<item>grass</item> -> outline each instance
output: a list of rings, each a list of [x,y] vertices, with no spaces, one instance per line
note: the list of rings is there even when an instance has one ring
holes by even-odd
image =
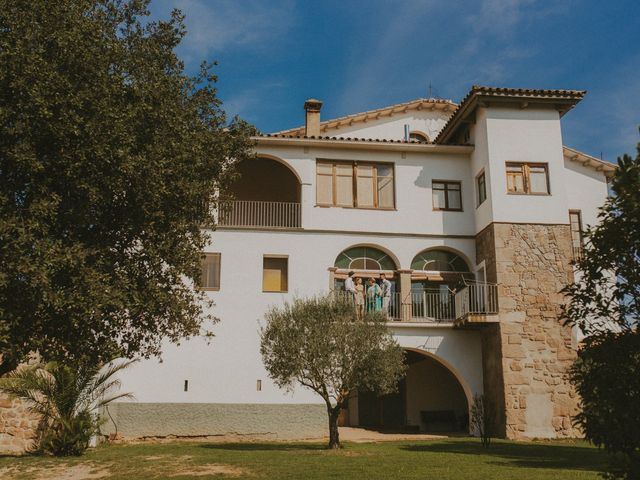
[[[309,443],[198,443],[175,442],[171,443],[102,446],[90,451],[83,457],[56,459],[48,457],[0,457],[0,479],[64,479],[75,480],[101,478],[120,480],[208,478],[291,479],[408,479],[512,479],[523,480],[546,479],[596,479],[606,463],[606,454],[581,441],[566,441],[519,443],[497,440],[488,450],[484,450],[477,439],[453,438],[443,440],[370,443],[346,443],[340,451],[326,451],[323,444]]]

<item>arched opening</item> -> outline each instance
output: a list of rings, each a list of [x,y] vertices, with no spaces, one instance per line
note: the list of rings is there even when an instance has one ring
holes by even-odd
[[[429,143],[429,139],[427,135],[424,132],[416,131],[415,130],[410,132],[409,136],[409,140],[424,143]]]
[[[413,258],[411,265],[412,272],[411,281],[412,309],[414,317],[441,320],[452,320],[456,318],[454,294],[462,288],[466,282],[474,279],[474,275],[471,271],[468,263],[462,255],[457,252],[443,248],[436,248],[422,251]]]
[[[238,177],[230,188],[232,200],[222,203],[219,224],[223,226],[285,228],[299,228],[301,224],[301,183],[296,173],[287,165],[278,159],[262,156],[240,162],[237,167]]]
[[[433,433],[460,433],[469,431],[469,414],[470,390],[457,373],[446,362],[429,353],[407,348],[405,355],[407,370],[405,377],[399,382],[397,392],[379,397],[376,393],[361,391],[349,401],[348,419],[351,425],[378,429],[388,431],[403,431]]]

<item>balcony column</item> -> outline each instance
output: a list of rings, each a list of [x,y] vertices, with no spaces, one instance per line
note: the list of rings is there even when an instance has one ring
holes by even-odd
[[[397,270],[399,277],[400,303],[400,321],[408,322],[412,320],[412,309],[411,286],[411,279],[412,269],[403,269],[401,270]]]
[[[338,269],[335,267],[330,267],[328,268],[329,274],[329,291],[333,291],[335,287],[335,273]]]

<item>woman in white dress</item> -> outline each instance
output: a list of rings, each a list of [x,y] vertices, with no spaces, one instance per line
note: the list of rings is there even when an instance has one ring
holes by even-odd
[[[355,280],[355,298],[356,312],[359,319],[363,317],[365,301],[364,294],[364,286],[361,278],[357,277]]]

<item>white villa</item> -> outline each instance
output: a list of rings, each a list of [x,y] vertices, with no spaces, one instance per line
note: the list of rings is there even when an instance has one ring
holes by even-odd
[[[577,398],[563,375],[574,358],[579,338],[559,320],[563,286],[574,277],[570,261],[581,252],[583,227],[596,222],[597,208],[605,202],[612,165],[563,145],[560,119],[582,99],[584,91],[474,87],[459,104],[439,99],[421,99],[322,122],[320,100],[305,102],[306,125],[255,138],[257,157],[240,165],[242,175],[235,185],[235,200],[223,205],[203,263],[203,280],[220,322],[214,328],[216,336],[210,345],[203,338],[165,347],[162,363],[155,359],[140,362],[124,374],[122,390],[133,392],[136,400],[111,405],[109,412],[124,436],[250,434],[281,438],[302,438],[326,431],[326,411],[319,397],[301,387],[290,393],[278,389],[267,376],[259,352],[259,328],[267,307],[290,299],[342,288],[347,272],[367,278],[386,273],[394,285],[388,327],[407,354],[408,372],[396,394],[379,397],[364,391],[353,397],[341,420],[344,425],[415,431],[467,431],[469,407],[474,393],[483,393],[497,405],[500,435],[510,438],[557,438],[577,435],[570,421],[577,408]]]

